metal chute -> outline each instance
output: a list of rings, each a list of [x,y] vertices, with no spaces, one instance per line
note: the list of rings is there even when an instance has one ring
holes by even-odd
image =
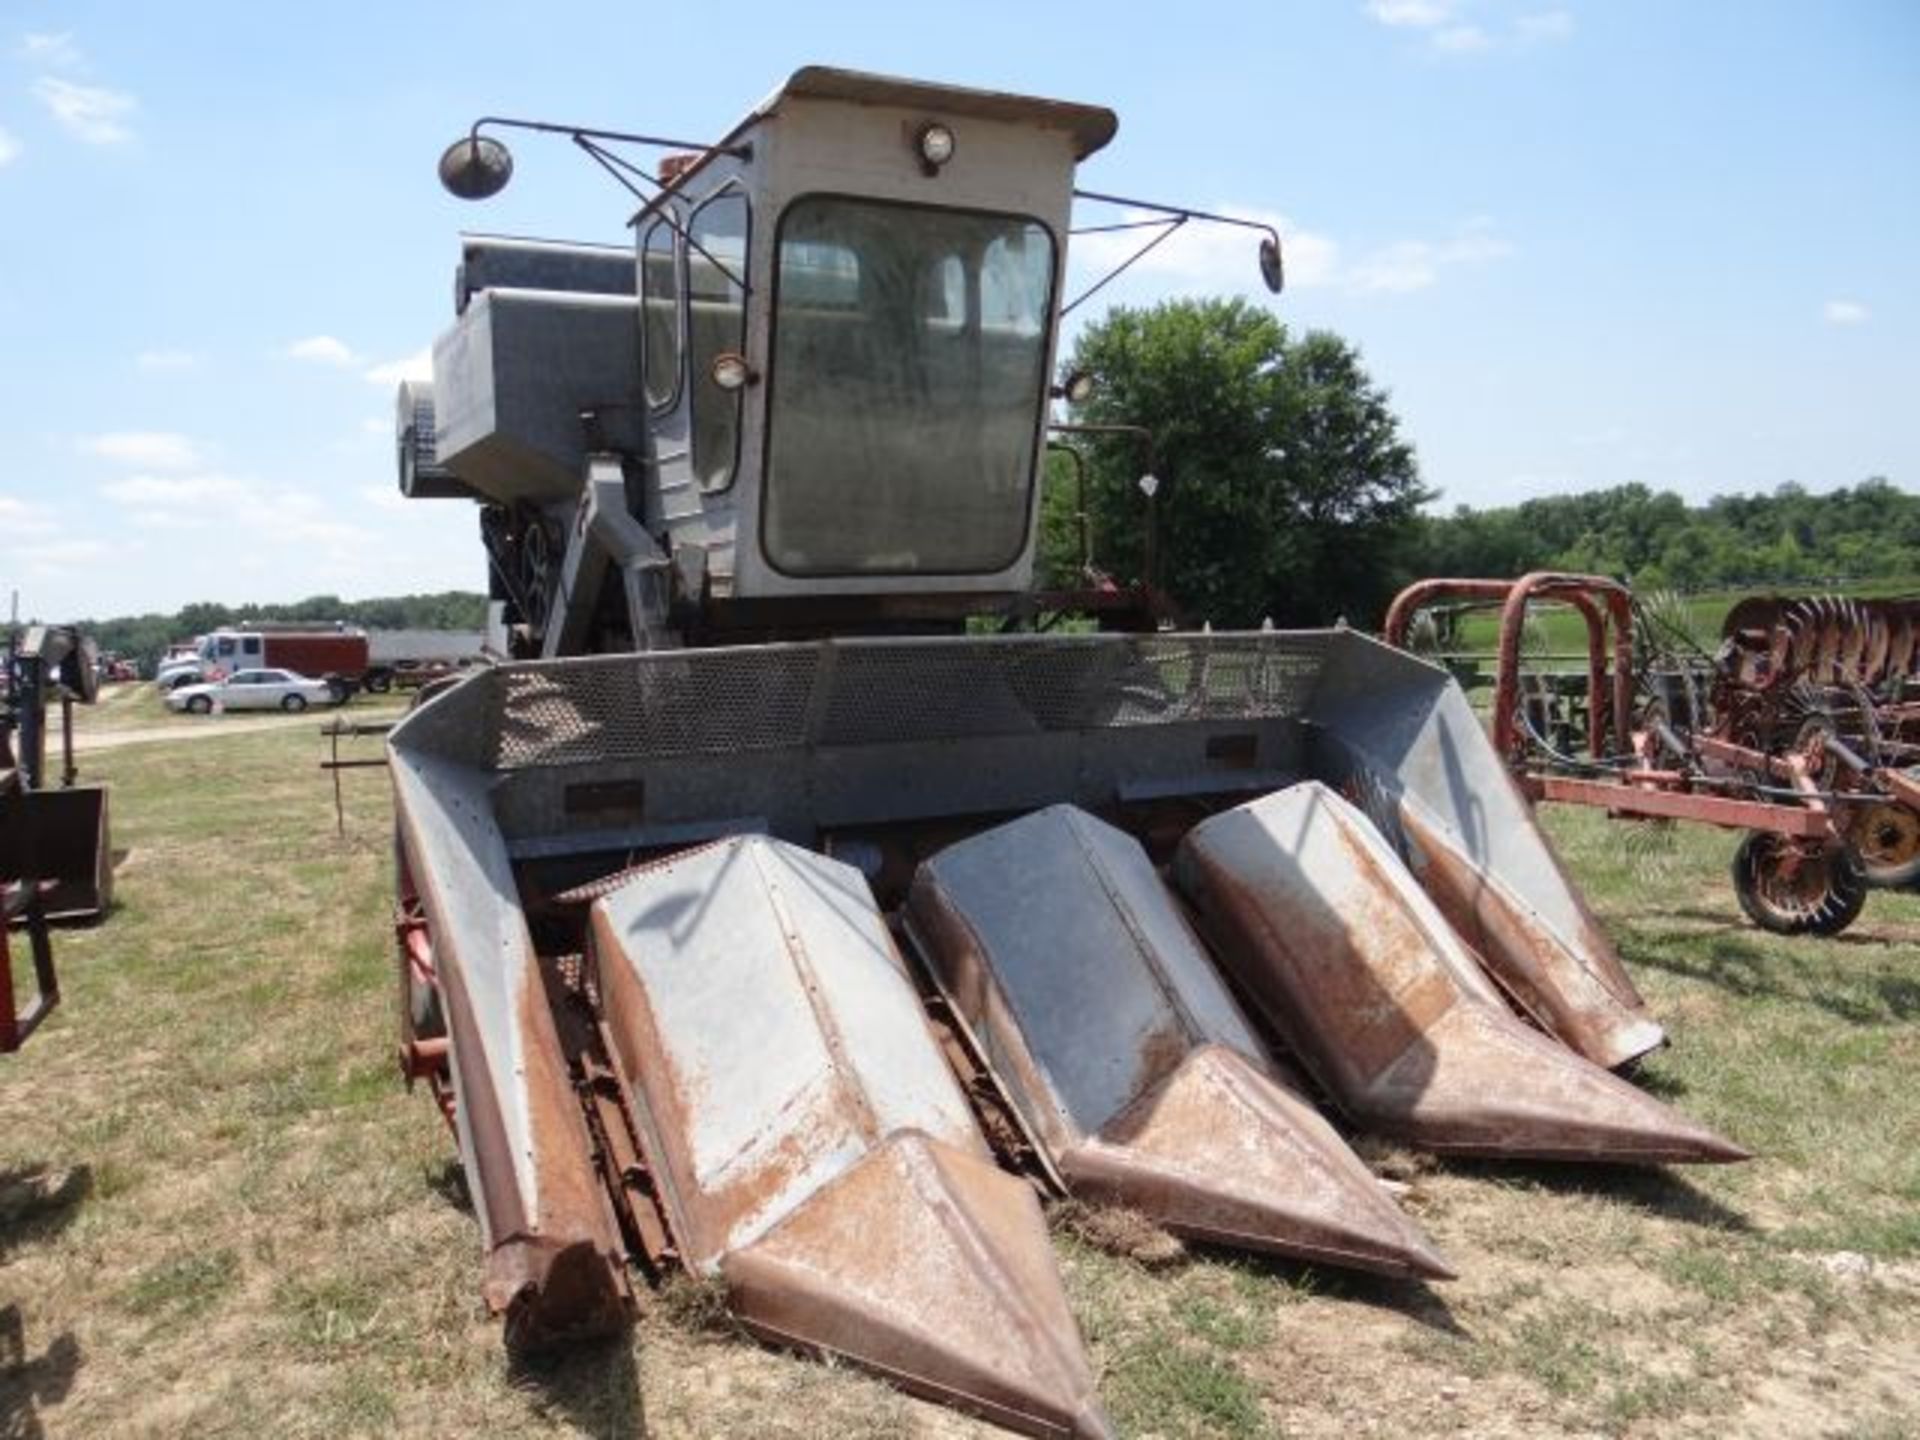
[[[1181,885],[1197,909],[1224,965],[1344,1111],[1368,1127],[1438,1153],[1646,1163],[1734,1161],[1748,1154],[1527,1026],[1507,1009],[1462,942],[1360,812],[1324,786],[1308,782],[1217,815],[1194,827],[1183,842],[1176,865]]]
[[[1137,840],[1078,809],[1056,805],[943,850],[922,866],[906,906],[906,927],[1028,1130],[1070,1194],[1138,1210],[1183,1235],[1395,1274],[1445,1278],[1453,1273],[1311,1103],[1272,1066]]]
[[[839,1353],[919,1389],[1036,1433],[1107,1434],[1034,1194],[998,1168],[931,1034],[887,927],[859,872],[844,863],[760,836],[706,846],[641,869],[593,906],[592,955],[614,1048],[635,1086],[642,1140],[685,1264],[724,1276],[736,1312],[749,1327],[778,1342]]]

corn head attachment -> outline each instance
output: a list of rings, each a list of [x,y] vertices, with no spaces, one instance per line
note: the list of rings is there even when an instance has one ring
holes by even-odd
[[[903,920],[982,1072],[967,1077],[997,1105],[996,1145],[1077,1193],[1137,1206],[1187,1234],[1405,1274],[1444,1275],[1444,1264],[1276,1067],[1229,997],[1152,863],[1203,844],[1232,806],[1267,795],[1308,810],[1270,825],[1268,844],[1309,856],[1312,876],[1282,886],[1249,876],[1242,890],[1376,918],[1412,906],[1432,983],[1378,987],[1364,1010],[1276,1001],[1238,961],[1239,940],[1223,930],[1221,952],[1279,1032],[1356,1121],[1442,1148],[1602,1159],[1719,1159],[1737,1154],[1523,1025],[1398,857],[1445,844],[1461,872],[1499,889],[1533,934],[1580,933],[1585,918],[1454,683],[1441,671],[1350,631],[1235,635],[860,639],[501,665],[431,698],[389,737],[404,870],[413,899],[403,947],[409,1068],[445,1087],[489,1252],[487,1294],[517,1340],[541,1344],[620,1323],[631,1302],[627,1263],[718,1273],[747,1325],[775,1341],[831,1351],[1021,1428],[1098,1430],[1087,1373],[1030,1194],[998,1170],[929,1029],[888,927]],[[1396,1102],[1417,1115],[1446,1110],[1454,1130],[1420,1129],[1337,1082],[1393,1060],[1369,1038],[1384,1026],[1440,1061],[1393,1072]],[[1352,994],[1370,984],[1372,921],[1320,958]],[[1627,1047],[1658,1044],[1659,1030],[1600,973]],[[1339,841],[1367,862],[1321,865],[1328,837],[1314,816],[1340,816]]]

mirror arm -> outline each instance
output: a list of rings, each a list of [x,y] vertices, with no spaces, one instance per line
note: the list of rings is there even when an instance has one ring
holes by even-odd
[[[700,151],[703,156],[708,153],[729,155],[743,160],[751,157],[751,146],[742,144],[728,145],[653,136],[565,124],[527,120],[498,116],[483,116],[472,124],[469,138],[477,142],[483,127],[492,126],[563,135],[577,140],[581,138],[639,144],[663,148]]]
[[[1077,199],[1153,212],[1164,219],[1126,221],[1071,230],[1070,234],[1107,233],[1161,224],[1166,227],[1138,251],[1062,309],[1062,317],[1086,300],[1186,223],[1193,220],[1253,230],[1264,236],[1261,248],[1263,276],[1276,294],[1281,289],[1280,272],[1281,241],[1276,228],[1265,222],[1076,188],[1072,193]],[[1266,272],[1270,254],[1273,268],[1271,275]]]
[[[565,135],[642,204],[642,214],[667,188],[659,177],[595,141],[602,139],[671,147],[700,149],[700,161],[715,153],[747,158],[751,156],[751,146],[704,145],[658,137],[496,117],[483,117],[470,128],[469,143],[477,143],[482,126],[491,124]],[[668,210],[658,212],[672,230],[746,296],[752,292],[746,282],[696,239]],[[657,195],[650,197],[628,178],[631,174],[653,188]]]
[[[1186,216],[1176,216],[1161,222],[1149,222],[1163,224],[1164,228],[1126,259],[1060,309],[1060,315],[1062,319],[1126,271],[1135,263],[1174,234],[1186,223]]]

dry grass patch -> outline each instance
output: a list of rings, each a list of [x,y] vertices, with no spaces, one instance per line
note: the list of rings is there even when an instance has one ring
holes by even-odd
[[[393,1065],[389,805],[383,773],[347,772],[348,835],[337,837],[316,716],[274,730],[101,750],[84,758],[88,775],[112,782],[117,844],[131,849],[109,924],[59,937],[67,1003],[23,1053],[0,1065],[0,1435],[984,1436],[995,1432],[848,1369],[755,1346],[721,1320],[712,1285],[676,1281],[627,1340],[541,1366],[511,1366],[478,1302],[478,1236],[447,1136],[431,1105],[402,1093]],[[1455,1284],[1411,1286],[1202,1250],[1163,1256],[1159,1231],[1072,1208],[1057,1216],[1056,1247],[1109,1409],[1130,1436],[1904,1435],[1920,1429],[1920,1091],[1920,901],[1876,894],[1854,933],[1837,944],[1767,938],[1741,924],[1723,875],[1733,838],[1682,826],[1631,847],[1597,815],[1560,812],[1549,823],[1676,1044],[1643,1069],[1648,1089],[1761,1152],[1752,1165],[1683,1173],[1452,1164],[1371,1143],[1362,1148],[1462,1273]]]

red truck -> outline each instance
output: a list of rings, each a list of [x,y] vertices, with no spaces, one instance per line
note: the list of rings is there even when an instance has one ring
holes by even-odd
[[[386,688],[384,669],[377,675],[370,663],[369,638],[363,630],[348,628],[264,627],[216,630],[201,637],[197,650],[197,669],[183,671],[175,683],[220,679],[241,670],[266,667],[289,670],[328,683],[344,697],[361,688]]]

